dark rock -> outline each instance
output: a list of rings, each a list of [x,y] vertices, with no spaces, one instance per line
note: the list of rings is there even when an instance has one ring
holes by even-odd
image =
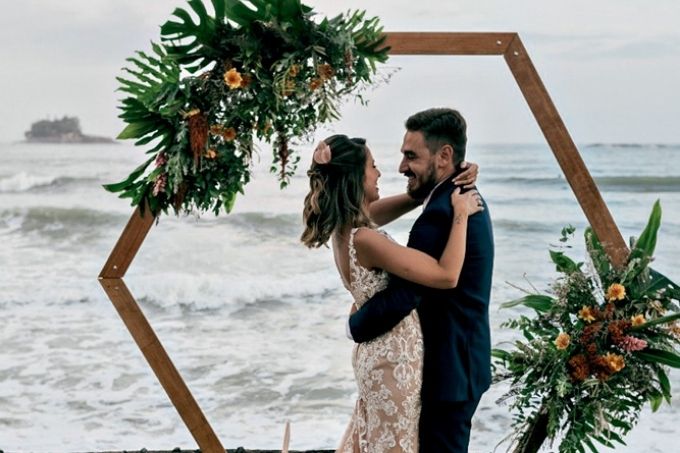
[[[30,143],[115,143],[115,141],[106,137],[91,136],[83,134],[80,128],[79,119],[75,117],[64,116],[63,118],[55,120],[41,120],[33,123],[30,130],[25,133],[26,141]]]

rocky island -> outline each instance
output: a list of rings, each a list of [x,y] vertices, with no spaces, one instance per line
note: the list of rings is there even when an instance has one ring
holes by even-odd
[[[80,127],[79,118],[64,116],[63,118],[52,120],[41,120],[33,123],[29,131],[25,131],[26,142],[32,143],[117,143],[112,139],[107,137],[93,136],[83,134]]]

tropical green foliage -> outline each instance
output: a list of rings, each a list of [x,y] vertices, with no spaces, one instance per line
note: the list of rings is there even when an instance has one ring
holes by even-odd
[[[372,81],[378,63],[388,59],[382,30],[376,18],[366,19],[364,12],[357,11],[315,21],[313,9],[296,0],[211,0],[212,14],[203,0],[188,0],[188,8],[175,8],[173,18],[161,26],[161,44],[152,44],[151,53],[140,52],[128,59],[127,76],[118,78],[121,91],[128,95],[122,102],[120,116],[127,124],[118,139],[134,139],[136,145],[148,146],[149,159],[120,183],[105,185],[106,189],[131,199],[133,205],[149,206],[153,213],[166,212],[169,207],[186,211],[230,211],[237,196],[248,182],[256,138],[273,145],[272,172],[277,172],[283,188],[296,169],[300,156],[289,146],[293,138],[308,138],[318,124],[339,118],[339,103],[350,94],[364,103],[361,93]]]
[[[650,268],[661,218],[661,208],[658,200],[654,205],[648,224],[638,239],[634,240],[627,265],[620,269],[613,266],[598,239],[589,227],[584,234],[590,261],[586,263],[575,263],[560,250],[550,252],[560,276],[553,284],[551,294],[532,294],[504,304],[505,308],[523,305],[534,310],[535,316],[523,316],[504,324],[521,332],[523,340],[516,341],[513,351],[493,350],[497,368],[497,379],[511,379],[511,388],[507,396],[514,411],[515,443],[522,452],[534,427],[546,421],[548,438],[561,438],[559,452],[597,451],[595,442],[610,447],[624,443],[623,438],[637,422],[641,408],[648,401],[655,412],[665,399],[670,404],[671,390],[666,367],[680,368],[680,305],[680,287]],[[563,230],[562,243],[573,233],[573,228]]]

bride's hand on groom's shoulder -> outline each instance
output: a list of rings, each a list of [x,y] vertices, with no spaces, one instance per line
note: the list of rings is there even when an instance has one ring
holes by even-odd
[[[476,183],[478,177],[479,171],[479,165],[473,162],[464,161],[460,164],[460,168],[465,170],[453,179],[454,184],[464,189],[468,189],[474,187]]]
[[[451,195],[451,204],[455,213],[464,213],[469,216],[481,211],[484,209],[482,200],[477,190],[471,190],[461,194],[461,188],[457,186]]]

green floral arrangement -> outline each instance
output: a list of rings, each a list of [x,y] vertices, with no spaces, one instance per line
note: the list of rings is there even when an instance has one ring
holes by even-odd
[[[383,44],[385,38],[377,18],[367,19],[360,10],[315,22],[313,9],[296,0],[210,0],[215,14],[209,13],[203,0],[188,0],[190,9],[176,8],[171,19],[161,26],[161,44],[152,43],[152,52],[136,52],[136,56],[128,59],[127,78],[119,77],[120,90],[128,95],[122,102],[120,116],[127,124],[118,139],[136,139],[135,146],[154,145],[146,152],[151,156],[122,182],[103,186],[108,190],[131,200],[133,206],[148,207],[155,215],[172,207],[177,211],[230,211],[238,194],[249,181],[255,141],[260,140],[273,146],[272,172],[278,173],[281,186],[285,186],[295,171],[299,158],[291,146],[291,138],[308,138],[318,124],[339,118],[339,103],[350,95],[365,103],[361,94],[372,82],[377,63],[386,61],[388,49]]]
[[[559,452],[597,451],[593,440],[611,448],[617,443],[625,445],[623,438],[637,422],[642,407],[648,401],[655,412],[665,400],[670,403],[671,389],[666,367],[680,368],[680,305],[680,287],[650,268],[661,218],[661,208],[658,200],[654,205],[648,224],[637,240],[631,239],[631,250],[626,266],[619,268],[613,266],[599,241],[591,229],[585,231],[586,248],[590,259],[587,265],[570,259],[564,251],[574,233],[573,226],[562,230],[561,247],[549,252],[560,276],[553,282],[550,294],[529,294],[519,299],[503,304],[504,308],[523,305],[534,310],[536,316],[521,316],[503,325],[521,332],[523,339],[515,342],[513,351],[494,349],[496,380],[511,379],[511,388],[501,400],[509,400],[514,413],[513,421],[515,452],[536,451],[544,439],[560,439]],[[536,440],[536,431],[543,431],[542,439]]]

